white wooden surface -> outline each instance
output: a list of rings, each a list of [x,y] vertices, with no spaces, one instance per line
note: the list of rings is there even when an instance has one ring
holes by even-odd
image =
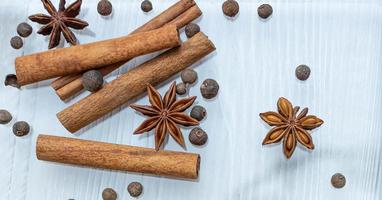
[[[0,200],[42,200],[63,199],[90,200],[101,199],[102,188],[111,187],[116,189],[120,199],[129,199],[126,188],[130,181],[140,181],[144,186],[144,193],[140,199],[145,200],[209,199],[314,200],[342,199],[353,200],[382,200],[382,161],[381,147],[382,143],[381,110],[382,75],[381,64],[382,9],[380,1],[305,1],[301,0],[271,1],[275,13],[268,21],[258,19],[256,9],[263,2],[246,0],[240,2],[240,15],[234,20],[226,20],[221,11],[222,0],[199,0],[198,3],[205,15],[198,21],[203,31],[216,43],[217,51],[195,67],[200,76],[197,85],[192,88],[190,94],[199,96],[197,103],[207,108],[208,117],[200,126],[210,134],[208,144],[201,148],[193,146],[187,141],[187,151],[201,153],[202,161],[199,181],[193,182],[103,170],[77,167],[38,161],[35,156],[35,142],[38,134],[43,133],[124,144],[154,147],[153,135],[132,136],[132,131],[145,119],[125,106],[78,134],[73,136],[63,128],[55,117],[56,113],[88,94],[83,94],[68,103],[61,102],[49,86],[49,80],[19,90],[9,87],[0,86],[0,108],[6,108],[12,112],[14,119],[9,125],[0,126]],[[269,128],[258,118],[258,113],[276,109],[276,102],[279,96],[287,97],[296,105],[309,107],[311,112],[325,120],[325,124],[312,133],[316,148],[312,153],[298,147],[291,160],[285,160],[280,145],[262,147],[261,143]],[[140,1],[112,0],[114,12],[112,17],[104,18],[98,15],[96,9],[97,0],[84,0],[81,17],[91,24],[85,31],[76,31],[79,40],[83,43],[125,35],[172,4],[176,0],[153,0],[154,10],[147,15],[140,11]],[[47,49],[47,38],[34,33],[24,41],[25,45],[20,51],[10,48],[9,41],[16,32],[17,24],[26,20],[29,15],[44,11],[40,0],[2,0],[0,7],[0,58],[1,64],[0,79],[2,83],[6,74],[14,72],[14,57]],[[199,85],[206,78],[215,78],[220,84],[220,94],[215,100],[207,101],[200,97]],[[26,120],[32,125],[33,131],[28,137],[16,138],[11,131],[12,124],[17,120]],[[295,66],[306,63],[312,70],[311,77],[305,82],[298,81],[294,75]],[[334,189],[330,183],[330,176],[336,172],[342,172],[347,178],[347,185],[342,190]],[[109,82],[128,69],[152,56],[137,59],[107,78]],[[165,148],[175,150],[182,150],[171,138]],[[169,82],[158,88],[162,93],[167,90]],[[137,103],[146,104],[148,99],[142,98]],[[31,22],[35,31],[41,26]],[[188,138],[188,128],[183,135]],[[173,79],[180,81],[178,76]]]

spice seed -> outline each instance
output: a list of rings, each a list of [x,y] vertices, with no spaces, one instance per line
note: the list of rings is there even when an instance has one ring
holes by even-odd
[[[20,88],[20,86],[17,82],[17,76],[14,74],[8,74],[6,77],[4,82],[5,86],[11,86],[16,88]]]
[[[153,8],[151,1],[147,0],[145,0],[141,3],[141,7],[142,11],[146,12],[150,12]]]
[[[85,72],[82,77],[82,82],[83,86],[87,91],[94,92],[98,91],[102,86],[104,82],[103,77],[103,75],[97,70],[91,70],[86,72]]]
[[[14,135],[15,135],[19,137],[21,137],[27,135],[30,131],[30,127],[28,123],[24,121],[20,121],[16,122],[13,126],[13,131]]]
[[[204,145],[207,141],[208,140],[208,136],[206,132],[200,128],[198,127],[196,127],[192,129],[189,135],[189,140],[192,144],[200,146],[200,145]]]
[[[344,187],[346,183],[346,179],[344,175],[340,173],[337,173],[333,175],[331,179],[331,184],[332,182],[333,187],[338,188],[342,188]]]
[[[219,86],[217,82],[215,80],[211,79],[206,79],[202,84],[200,88],[201,93],[203,97],[207,99],[211,99],[217,96],[219,90]]]
[[[117,193],[111,188],[105,188],[102,193],[102,196],[103,200],[116,200],[117,198]]]
[[[12,120],[12,116],[10,112],[6,110],[2,109],[0,111],[0,124],[7,124]]]
[[[307,80],[309,77],[311,72],[310,68],[306,65],[300,65],[296,68],[295,73],[296,77],[300,80],[303,81]]]
[[[261,18],[265,19],[269,17],[271,14],[272,16],[273,10],[272,6],[268,5],[270,4],[262,4],[262,5],[258,7],[258,14]]]
[[[185,28],[185,32],[187,37],[190,38],[194,36],[196,34],[200,32],[200,28],[199,25],[198,25],[194,23],[192,23],[188,24]]]
[[[103,0],[99,1],[99,2],[97,6],[97,10],[99,14],[103,16],[107,16],[111,14],[112,12],[112,5],[110,1],[108,0]]]
[[[187,90],[187,88],[186,84],[182,82],[183,83],[178,83],[176,86],[176,92],[178,95],[182,95],[186,94]]]
[[[198,106],[194,106],[191,111],[190,116],[195,119],[199,121],[203,120],[207,113],[206,114],[206,109],[204,107],[197,105]]]
[[[131,182],[128,186],[128,188],[127,189],[129,194],[133,197],[137,197],[141,195],[143,191],[143,187],[141,183],[137,182]]]
[[[18,36],[15,36],[11,38],[10,42],[11,46],[15,49],[19,49],[22,48],[23,44],[22,38]]]
[[[196,82],[198,76],[197,75],[196,71],[195,71],[192,69],[186,69],[181,72],[181,78],[183,82],[187,84],[191,84],[195,83],[195,80]]]
[[[239,10],[239,5],[237,1],[235,0],[228,0],[223,3],[222,8],[224,14],[229,17],[234,17],[238,14]]]
[[[33,29],[32,28],[28,23],[22,22],[24,23],[20,23],[17,27],[17,33],[22,37],[27,37],[31,34]]]

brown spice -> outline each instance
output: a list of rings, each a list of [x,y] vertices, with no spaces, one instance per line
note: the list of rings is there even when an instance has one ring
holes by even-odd
[[[103,76],[102,75],[100,71],[96,70],[92,70],[85,72],[82,77],[82,82],[83,86],[87,91],[94,92],[98,91],[102,86],[104,82]]]
[[[143,191],[143,187],[141,183],[137,182],[131,182],[128,186],[128,188],[127,189],[129,194],[133,197],[137,197],[141,195]]]
[[[13,126],[13,131],[14,135],[18,136],[19,137],[27,135],[30,131],[30,127],[28,123],[24,121],[20,121],[16,122]]]
[[[188,38],[190,38],[199,32],[200,32],[200,28],[199,25],[198,25],[194,23],[192,23],[188,24],[185,28],[185,33]]]
[[[198,127],[192,129],[189,135],[189,140],[192,144],[200,146],[205,144],[207,142],[208,138],[208,136],[206,132],[200,128]]]
[[[219,86],[217,82],[215,80],[211,79],[207,79],[201,84],[200,89],[201,93],[203,97],[207,99],[211,99],[217,96],[219,90]]]
[[[331,179],[331,182],[333,186],[334,187],[340,189],[338,188],[342,188],[344,187],[346,183],[346,179],[344,175],[340,173],[337,173],[333,175]]]
[[[97,10],[99,14],[103,16],[107,16],[111,14],[112,12],[112,5],[110,1],[108,0],[103,0],[99,1],[99,2],[97,6]]]
[[[258,7],[258,14],[261,18],[265,19],[269,17],[271,14],[272,16],[273,10],[273,8],[268,4],[262,4],[262,5]]]
[[[23,47],[23,42],[22,38],[18,36],[15,36],[11,38],[10,42],[11,46],[15,49],[19,49]]]
[[[182,83],[178,83],[176,86],[176,93],[180,95],[183,95],[187,93],[187,85],[185,83],[181,82]]]
[[[110,188],[105,188],[102,193],[102,196],[103,200],[116,200],[117,198],[117,194],[114,189]]]
[[[234,17],[238,14],[239,10],[239,5],[237,1],[235,0],[228,0],[223,3],[222,8],[224,14],[229,17]]]
[[[295,73],[296,77],[300,80],[303,81],[307,80],[309,78],[311,71],[309,67],[305,65],[300,65],[296,68]]]
[[[10,112],[6,110],[2,109],[0,109],[0,124],[7,124],[12,120],[12,116]]]
[[[142,11],[146,12],[150,12],[153,8],[151,1],[147,0],[145,0],[141,3],[141,7]]]
[[[23,22],[24,23],[20,23],[17,27],[17,33],[22,37],[27,37],[31,34],[33,30],[31,26],[27,23]]]
[[[197,105],[198,106],[194,106],[191,111],[190,114],[191,117],[199,121],[202,121],[206,115],[207,113],[205,108],[201,106]]]
[[[5,86],[11,86],[16,88],[20,88],[20,86],[17,81],[17,76],[14,74],[8,74],[5,79],[5,83],[4,81]]]

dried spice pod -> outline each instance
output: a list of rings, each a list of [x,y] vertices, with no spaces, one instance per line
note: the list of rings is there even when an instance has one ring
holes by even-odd
[[[192,129],[189,135],[189,140],[192,144],[200,146],[205,144],[207,142],[208,138],[208,136],[206,132],[200,128],[198,127]]]
[[[143,187],[141,183],[137,182],[131,182],[128,186],[128,188],[127,189],[129,194],[133,197],[137,197],[141,195],[143,191]]]
[[[141,3],[141,7],[142,11],[146,12],[150,12],[153,8],[151,1],[147,0],[145,0]]]
[[[268,4],[263,4],[259,6],[257,12],[258,10],[258,14],[261,18],[265,19],[269,17],[271,14],[272,16],[273,10],[272,6],[271,6]]]
[[[188,38],[190,38],[199,32],[200,32],[200,28],[199,25],[198,25],[194,23],[192,23],[188,24],[185,28],[185,33]]]
[[[20,86],[17,81],[17,76],[14,74],[8,74],[6,77],[4,82],[5,86],[11,86],[16,88],[20,88]]]
[[[13,131],[14,135],[15,135],[19,137],[21,137],[27,135],[30,131],[30,127],[28,123],[24,121],[20,121],[16,122],[13,126]]]
[[[99,14],[103,16],[107,16],[111,14],[112,12],[112,5],[110,1],[108,0],[103,0],[99,1],[99,2],[97,6],[97,10]]]
[[[15,36],[11,38],[10,43],[12,47],[12,48],[17,49],[19,49],[23,47],[23,42],[22,38],[18,36]]]
[[[20,23],[17,27],[17,33],[22,37],[27,37],[31,34],[33,30],[31,26],[28,23],[24,22],[22,23]]]
[[[308,108],[304,108],[299,114],[300,107],[293,107],[291,103],[286,98],[280,97],[277,103],[278,112],[273,112],[271,111],[260,114],[261,119],[271,126],[275,126],[268,133],[263,141],[263,145],[277,143],[283,140],[283,151],[288,160],[292,155],[297,145],[297,141],[308,149],[313,150],[314,146],[312,138],[308,131],[316,128],[320,126],[325,122],[314,115],[307,115],[308,111]]]
[[[6,110],[2,109],[0,109],[0,124],[8,124],[12,119],[13,118],[10,112]]]
[[[223,3],[222,8],[224,14],[229,17],[234,17],[238,14],[239,10],[239,5],[237,1],[235,0],[228,0]]]
[[[117,198],[117,194],[115,190],[111,188],[105,188],[102,193],[102,196],[103,200],[116,200]]]

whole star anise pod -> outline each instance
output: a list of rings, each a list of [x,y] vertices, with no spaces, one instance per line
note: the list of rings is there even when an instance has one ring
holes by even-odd
[[[276,126],[271,129],[263,141],[263,145],[265,145],[280,142],[283,138],[283,151],[286,157],[289,158],[291,157],[296,147],[297,141],[304,146],[309,149],[313,150],[314,146],[311,135],[308,131],[316,128],[320,126],[325,122],[314,115],[307,115],[308,111],[308,108],[305,108],[298,114],[300,108],[297,106],[293,108],[291,103],[285,98],[281,97],[277,103],[278,108],[278,112],[271,112],[260,113],[260,117],[267,123],[271,126]]]
[[[82,0],[78,0],[71,4],[65,9],[66,0],[60,0],[58,12],[50,0],[41,0],[45,8],[50,16],[43,14],[37,14],[29,16],[29,20],[45,25],[39,29],[37,33],[44,35],[50,35],[49,45],[49,49],[56,47],[59,44],[62,32],[67,42],[73,45],[77,45],[77,40],[73,32],[68,28],[78,29],[82,29],[89,25],[87,22],[75,18],[79,14],[82,2]]]
[[[149,85],[147,87],[150,105],[145,106],[139,105],[130,105],[130,107],[143,114],[150,117],[142,123],[134,132],[134,134],[141,134],[150,131],[155,128],[155,149],[158,151],[163,143],[168,132],[174,138],[177,143],[183,147],[185,146],[184,139],[181,131],[178,125],[189,126],[194,126],[199,124],[199,122],[183,112],[193,104],[196,98],[195,96],[178,100],[176,100],[176,86],[175,81],[166,93],[163,99],[153,86]]]

